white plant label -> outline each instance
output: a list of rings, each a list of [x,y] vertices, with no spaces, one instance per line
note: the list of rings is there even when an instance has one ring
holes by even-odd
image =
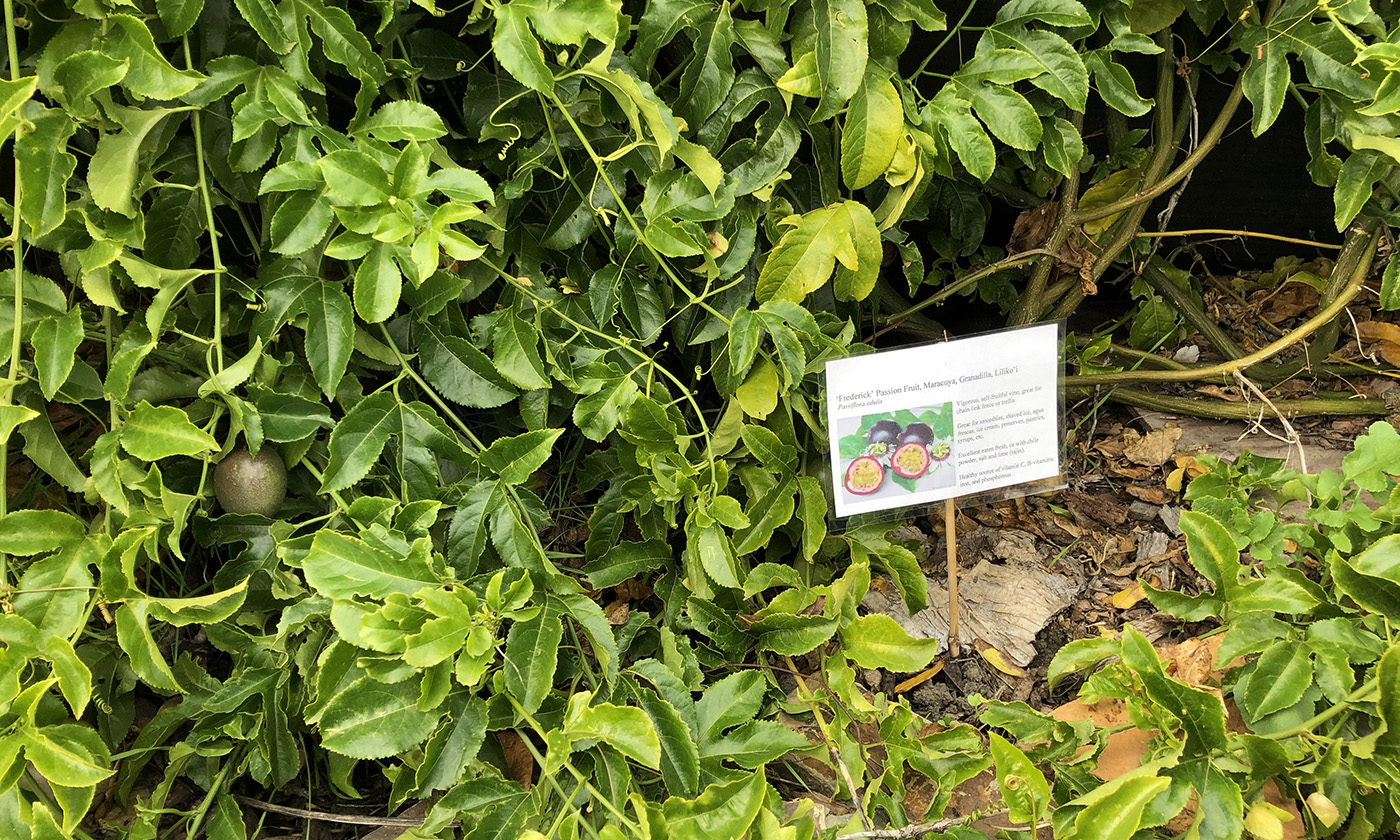
[[[1060,475],[1059,325],[1051,323],[839,360],[826,365],[828,414],[836,517],[914,506],[1051,478]]]

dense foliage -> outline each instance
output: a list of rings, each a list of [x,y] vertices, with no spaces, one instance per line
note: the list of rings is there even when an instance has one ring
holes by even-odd
[[[247,836],[234,791],[269,799],[288,785],[398,805],[434,797],[420,836],[803,837],[815,831],[811,801],[786,810],[774,783],[798,753],[832,769],[834,798],[895,827],[941,816],[955,786],[994,763],[1014,823],[1052,818],[1057,837],[1120,838],[1162,823],[1198,791],[1200,837],[1270,836],[1258,801],[1261,779],[1318,787],[1368,837],[1396,820],[1396,667],[1393,538],[1363,545],[1393,521],[1383,459],[1348,474],[1385,505],[1368,520],[1334,481],[1299,478],[1320,502],[1306,534],[1254,518],[1223,488],[1210,511],[1264,564],[1259,584],[1243,582],[1220,524],[1195,519],[1191,554],[1217,591],[1163,610],[1225,620],[1232,652],[1247,657],[1286,637],[1239,672],[1233,691],[1259,736],[1227,741],[1219,700],[1173,681],[1134,634],[1101,646],[1166,745],[1139,774],[1101,786],[1071,758],[1102,734],[994,703],[984,718],[1023,744],[957,727],[932,733],[902,699],[865,696],[854,682],[857,667],[918,672],[936,653],[885,617],[856,611],[874,573],[889,574],[911,608],[927,597],[918,556],[877,523],[829,534],[820,368],[883,326],[928,338],[937,328],[910,310],[980,294],[1019,324],[1072,311],[1112,267],[1140,267],[1151,255],[1136,236],[1149,201],[1183,182],[1247,98],[1259,134],[1287,107],[1304,108],[1312,178],[1335,189],[1337,227],[1350,233],[1324,303],[1356,293],[1388,222],[1400,140],[1400,52],[1392,2],[1012,0],[980,29],[954,24],[928,0],[512,0],[455,7],[359,0],[4,0],[9,79],[0,83],[0,125],[16,164],[3,214],[12,224],[0,297],[0,453],[0,600],[0,835],[9,838]],[[983,236],[994,203],[1041,204],[1054,195],[1045,241],[1010,256]],[[287,467],[286,488],[245,487],[214,502],[216,463],[272,449]],[[1132,329],[1141,348],[1170,335],[1185,307],[1160,269]],[[1198,136],[1193,90],[1206,72],[1234,85]],[[504,732],[533,756],[538,783],[529,789],[508,772]],[[933,780],[937,795],[910,811],[902,794],[915,778]],[[811,718],[819,744],[776,722],[778,711]],[[1324,706],[1325,737],[1290,731]],[[1399,271],[1387,273],[1382,302],[1400,304]],[[114,818],[87,819],[98,792]],[[1337,584],[1320,588],[1304,553]],[[1060,761],[1052,787],[1035,763]],[[789,698],[779,683],[806,672]]]

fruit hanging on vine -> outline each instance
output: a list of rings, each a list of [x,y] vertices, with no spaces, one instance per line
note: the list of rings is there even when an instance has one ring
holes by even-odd
[[[236,449],[223,459],[215,469],[213,483],[216,496],[226,512],[236,514],[256,514],[273,517],[287,496],[287,471],[282,459],[272,446],[262,446],[255,457],[244,447]]]

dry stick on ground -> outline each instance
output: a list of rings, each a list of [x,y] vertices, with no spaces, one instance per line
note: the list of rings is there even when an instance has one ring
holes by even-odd
[[[873,830],[840,835],[838,840],[908,840],[931,834],[942,834],[952,827],[968,823],[973,818],[968,816],[948,817],[926,823],[916,824],[896,829]],[[1009,811],[1005,809],[985,815],[989,818],[1007,815]],[[1050,826],[1049,822],[1036,825],[1034,828],[1038,830]],[[1005,830],[1014,830],[1018,827],[1008,826]]]
[[[423,819],[408,819],[389,817],[376,817],[341,814],[303,809],[275,804],[249,797],[233,794],[235,800],[250,807],[271,813],[314,821],[363,826],[417,828],[423,824]],[[451,825],[458,828],[461,824],[460,820],[453,820]]]
[[[957,641],[959,617],[957,578],[958,572],[957,558],[956,511],[954,498],[945,499],[944,513],[945,527],[945,537],[947,544],[947,568],[949,603],[949,622],[947,646],[947,656],[954,657],[961,651]]]

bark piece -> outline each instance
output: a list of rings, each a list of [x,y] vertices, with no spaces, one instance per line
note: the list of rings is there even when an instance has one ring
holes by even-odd
[[[1022,562],[994,565],[984,560],[959,577],[960,642],[964,650],[971,649],[976,638],[997,649],[1007,660],[1020,667],[1026,667],[1036,655],[1035,637],[1053,616],[1071,604],[1080,589],[1075,583],[1046,569],[1037,563]],[[894,586],[880,579],[881,585],[873,584],[862,604],[867,610],[889,614],[913,637],[938,639],[943,649],[947,649],[949,606],[947,589],[931,579],[927,583],[929,608],[910,616]]]

